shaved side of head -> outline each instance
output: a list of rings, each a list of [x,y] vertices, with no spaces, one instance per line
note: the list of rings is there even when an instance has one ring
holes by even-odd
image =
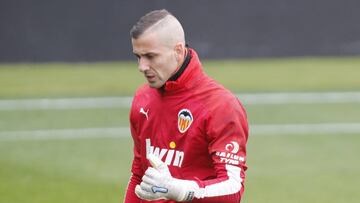
[[[181,43],[185,45],[185,36],[184,31],[181,24],[180,23],[174,16],[170,15],[166,16],[166,17],[159,21],[144,32],[144,34],[153,32],[157,34],[159,37],[159,39],[163,42],[165,46],[169,46],[172,47],[176,45],[177,43]]]
[[[172,47],[179,43],[183,44],[185,47],[185,36],[183,28],[179,21],[170,13],[164,9],[162,10],[156,10],[149,13],[142,17],[133,27],[130,32],[131,37],[134,39],[140,38],[143,35],[151,33],[155,33],[159,38],[160,41],[166,46],[171,48]]]

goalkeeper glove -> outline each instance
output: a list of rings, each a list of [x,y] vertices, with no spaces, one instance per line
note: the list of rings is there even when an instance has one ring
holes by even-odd
[[[194,198],[195,191],[199,190],[199,187],[195,181],[177,179],[172,177],[168,168],[166,164],[153,154],[149,154],[148,159],[152,167],[148,168],[145,173],[140,184],[136,186],[135,191],[136,195],[141,199],[150,200],[166,199],[174,200],[179,202],[190,201]]]

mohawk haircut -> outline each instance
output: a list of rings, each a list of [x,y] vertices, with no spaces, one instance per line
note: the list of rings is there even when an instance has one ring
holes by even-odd
[[[148,13],[139,19],[139,21],[134,25],[130,31],[130,34],[131,38],[136,39],[141,35],[148,29],[157,23],[161,20],[170,15],[172,16],[172,14],[168,11],[165,9],[161,9],[163,10],[155,10]]]

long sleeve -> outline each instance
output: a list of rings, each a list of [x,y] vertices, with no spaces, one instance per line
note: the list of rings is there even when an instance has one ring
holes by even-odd
[[[136,195],[134,191],[137,184],[140,184],[141,180],[142,179],[137,176],[131,175],[126,192],[125,199],[124,198],[124,203],[139,203],[141,202],[139,198]]]
[[[244,189],[245,170],[247,169],[246,163],[246,146],[248,135],[248,126],[245,111],[237,100],[236,102],[228,102],[219,104],[215,104],[215,108],[212,109],[208,122],[207,132],[209,141],[209,152],[211,155],[216,173],[216,178],[204,181],[198,180],[197,182],[200,188],[202,198],[194,199],[193,202],[202,203],[213,203],[217,202],[226,203],[236,203],[240,202]]]
[[[135,109],[131,109],[130,114],[130,127],[131,133],[133,140],[134,146],[133,150],[134,156],[132,164],[132,168],[131,170],[132,174],[129,181],[125,196],[124,203],[138,203],[143,202],[136,196],[135,191],[135,186],[141,183],[141,179],[143,175],[144,171],[142,169],[141,164],[140,145],[140,141],[139,141],[136,123],[136,117],[133,111]]]

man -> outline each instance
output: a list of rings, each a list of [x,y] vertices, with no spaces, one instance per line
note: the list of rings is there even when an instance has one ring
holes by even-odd
[[[139,89],[134,97],[130,113],[131,131],[134,143],[134,157],[132,165],[132,171],[125,198],[125,203],[152,202],[202,202],[231,203],[240,202],[244,189],[246,146],[248,135],[248,125],[245,111],[236,97],[223,87],[207,76],[203,71],[197,53],[192,49],[186,47],[183,28],[177,19],[166,10],[156,10],[145,15],[132,28],[131,33],[133,52],[138,59],[138,68],[145,77],[148,83]]]

